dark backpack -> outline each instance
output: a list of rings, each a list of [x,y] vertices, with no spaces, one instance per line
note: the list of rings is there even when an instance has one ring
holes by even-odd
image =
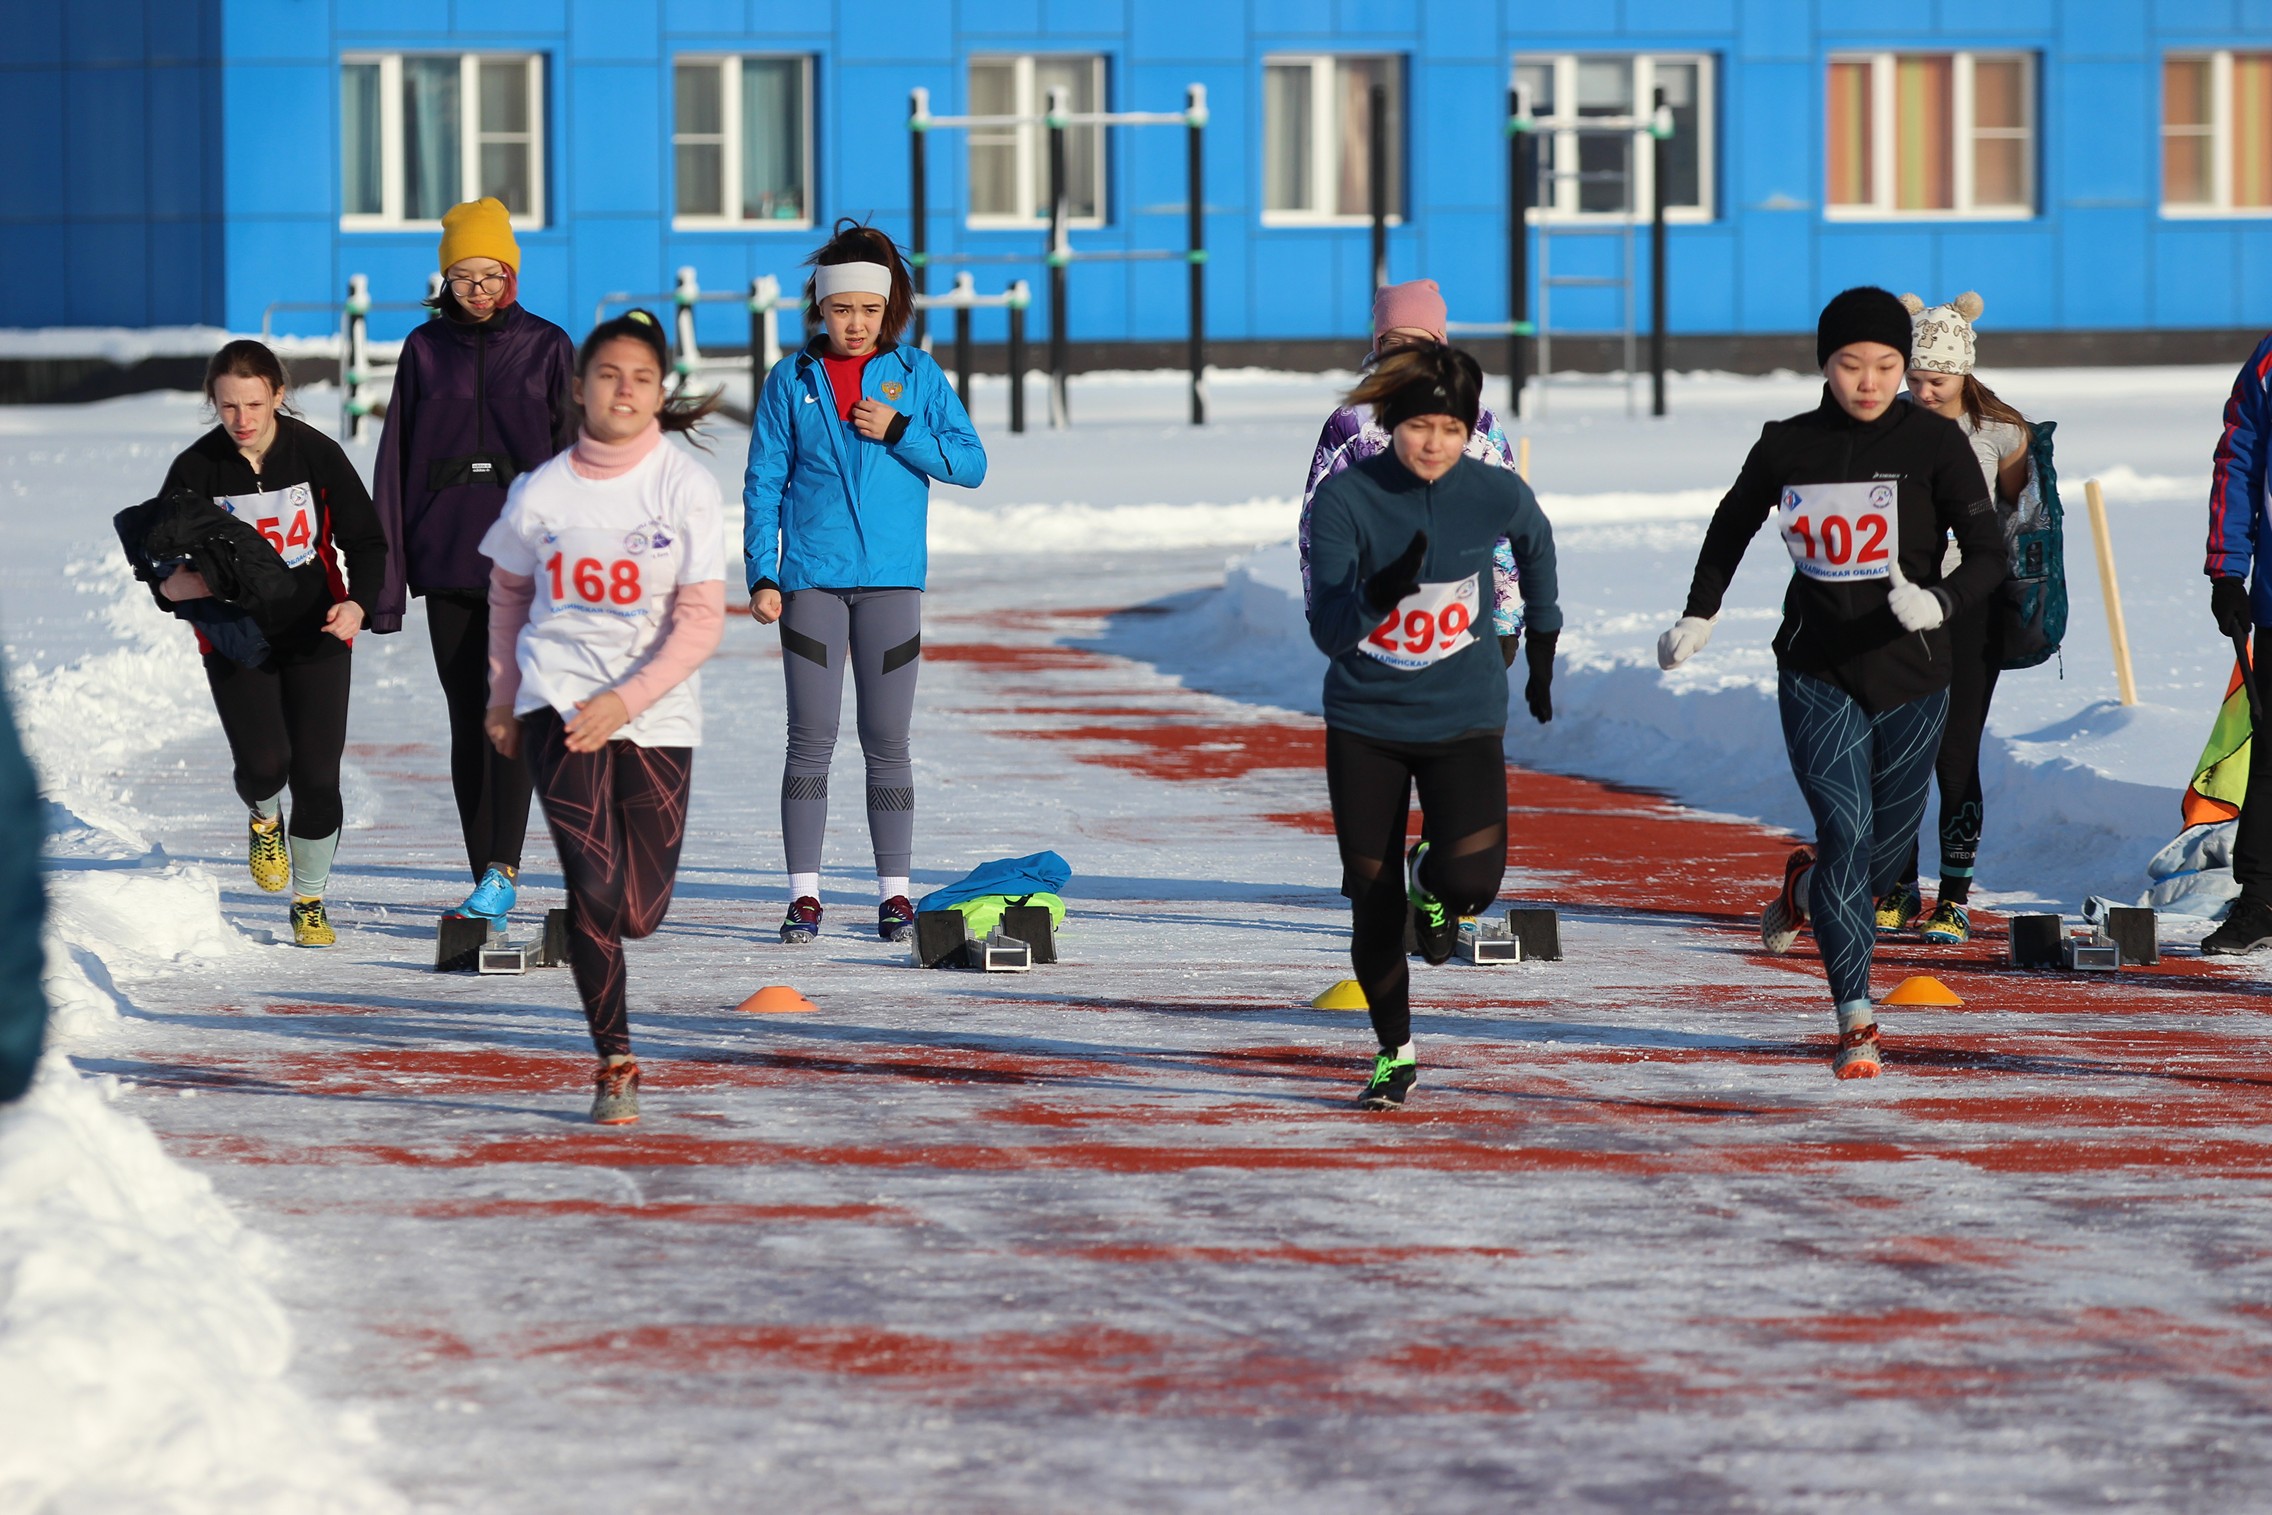
[[[2059,498],[2053,455],[2054,421],[2033,422],[2029,478],[2015,509],[2005,524],[2009,563],[2008,576],[1999,587],[1995,606],[2004,670],[2039,666],[2059,651],[2067,625],[2069,602],[2064,566],[2063,508]]]

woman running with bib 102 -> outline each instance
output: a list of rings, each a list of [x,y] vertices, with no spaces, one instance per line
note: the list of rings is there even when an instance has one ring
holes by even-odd
[[[806,307],[821,328],[802,351],[783,358],[766,377],[756,406],[744,492],[747,582],[753,619],[780,625],[789,724],[780,803],[791,902],[779,932],[783,943],[810,943],[821,926],[820,882],[830,765],[839,726],[845,666],[854,672],[882,939],[902,941],[914,930],[909,894],[915,794],[909,742],[920,650],[921,599],[926,577],[928,490],[933,479],[973,488],[985,478],[986,453],[951,385],[928,354],[897,341],[913,314],[912,283],[890,238],[871,227],[841,221],[833,238],[813,256]]]
[[[1890,292],[1864,286],[1840,293],[1821,312],[1816,350],[1827,384],[1816,410],[1767,425],[1706,531],[1683,617],[1658,641],[1660,666],[1674,669],[1704,646],[1744,551],[1762,524],[1774,517],[1794,566],[1775,643],[1782,728],[1793,772],[1816,823],[1816,845],[1790,854],[1781,893],[1764,911],[1760,932],[1769,952],[1788,952],[1804,922],[1814,923],[1840,1032],[1832,1069],[1839,1078],[1875,1076],[1882,1061],[1870,985],[1874,901],[1902,872],[1921,817],[1946,714],[1952,662],[1948,621],[1985,602],[2005,575],[2004,539],[1972,448],[1957,425],[1921,406],[1894,403],[1903,388],[1913,346],[1910,313]],[[1963,558],[1944,580],[1943,545],[1952,532]]]
[[[1460,916],[1481,911],[1496,895],[1506,864],[1507,788],[1503,750],[1508,678],[1490,621],[1494,544],[1504,538],[1516,559],[1527,624],[1528,708],[1540,723],[1551,719],[1552,658],[1561,625],[1551,527],[1521,477],[1465,454],[1480,410],[1481,372],[1473,357],[1456,349],[1427,344],[1386,356],[1349,393],[1349,404],[1372,407],[1391,447],[1327,479],[1317,491],[1311,520],[1309,625],[1314,644],[1330,658],[1323,690],[1328,788],[1353,925],[1350,956],[1381,1049],[1358,1103],[1371,1110],[1399,1107],[1416,1079],[1404,930],[1409,907],[1426,961],[1442,964],[1453,952]],[[1423,817],[1422,840],[1406,849],[1409,810],[1415,787]]]
[[[288,413],[285,372],[272,351],[255,340],[227,343],[209,362],[204,392],[220,423],[173,461],[163,493],[185,488],[252,524],[292,571],[298,603],[280,611],[267,628],[268,656],[256,666],[241,665],[200,637],[205,673],[233,757],[235,789],[249,807],[249,867],[256,885],[271,893],[292,886],[291,923],[297,945],[322,948],[336,941],[323,901],[344,818],[340,782],[352,676],[351,644],[381,593],[388,550],[369,496],[349,459],[331,438]],[[169,610],[211,595],[202,577],[185,566],[154,587]],[[292,797],[288,833],[283,809],[286,788]],[[334,547],[347,562],[343,579]]]
[[[575,391],[584,421],[574,446],[516,482],[504,510],[480,544],[491,562],[489,738],[505,758],[525,757],[563,868],[571,910],[570,963],[598,1055],[593,1120],[618,1125],[637,1119],[639,1069],[630,1049],[623,937],[643,938],[659,927],[670,902],[687,819],[692,753],[702,734],[697,670],[718,645],[724,617],[724,549],[719,489],[707,469],[664,439],[665,431],[690,432],[710,406],[666,401],[669,354],[657,319],[640,309],[596,327],[577,352]]]

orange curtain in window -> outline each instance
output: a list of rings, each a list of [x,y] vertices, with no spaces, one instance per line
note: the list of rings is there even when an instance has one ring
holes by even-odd
[[[2204,57],[2166,60],[2163,71],[2163,200],[2170,205],[2211,205],[2215,200],[2211,138],[2213,127],[2212,73],[2210,61]]]
[[[2272,54],[2234,55],[2232,67],[2232,127],[2233,203],[2236,208],[2264,208],[2272,205]]]
[[[1831,205],[1860,206],[1874,203],[1875,191],[1870,152],[1872,115],[1871,66],[1867,61],[1833,61],[1829,70],[1827,124],[1828,199]]]
[[[1903,210],[1953,209],[1953,59],[1947,56],[1902,56],[1895,61],[1895,206]]]

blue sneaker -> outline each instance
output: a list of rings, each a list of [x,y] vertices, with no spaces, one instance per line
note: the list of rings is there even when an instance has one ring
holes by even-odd
[[[492,867],[486,871],[473,891],[452,913],[462,917],[486,919],[500,923],[517,902],[517,890],[513,879],[500,868]]]

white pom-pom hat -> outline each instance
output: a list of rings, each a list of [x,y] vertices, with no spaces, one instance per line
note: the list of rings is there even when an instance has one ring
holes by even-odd
[[[1959,375],[1971,374],[1975,368],[1976,338],[1973,324],[1984,310],[1984,302],[1979,294],[1967,291],[1946,304],[1929,308],[1913,293],[1901,295],[1901,303],[1911,312],[1913,327],[1911,369]]]

